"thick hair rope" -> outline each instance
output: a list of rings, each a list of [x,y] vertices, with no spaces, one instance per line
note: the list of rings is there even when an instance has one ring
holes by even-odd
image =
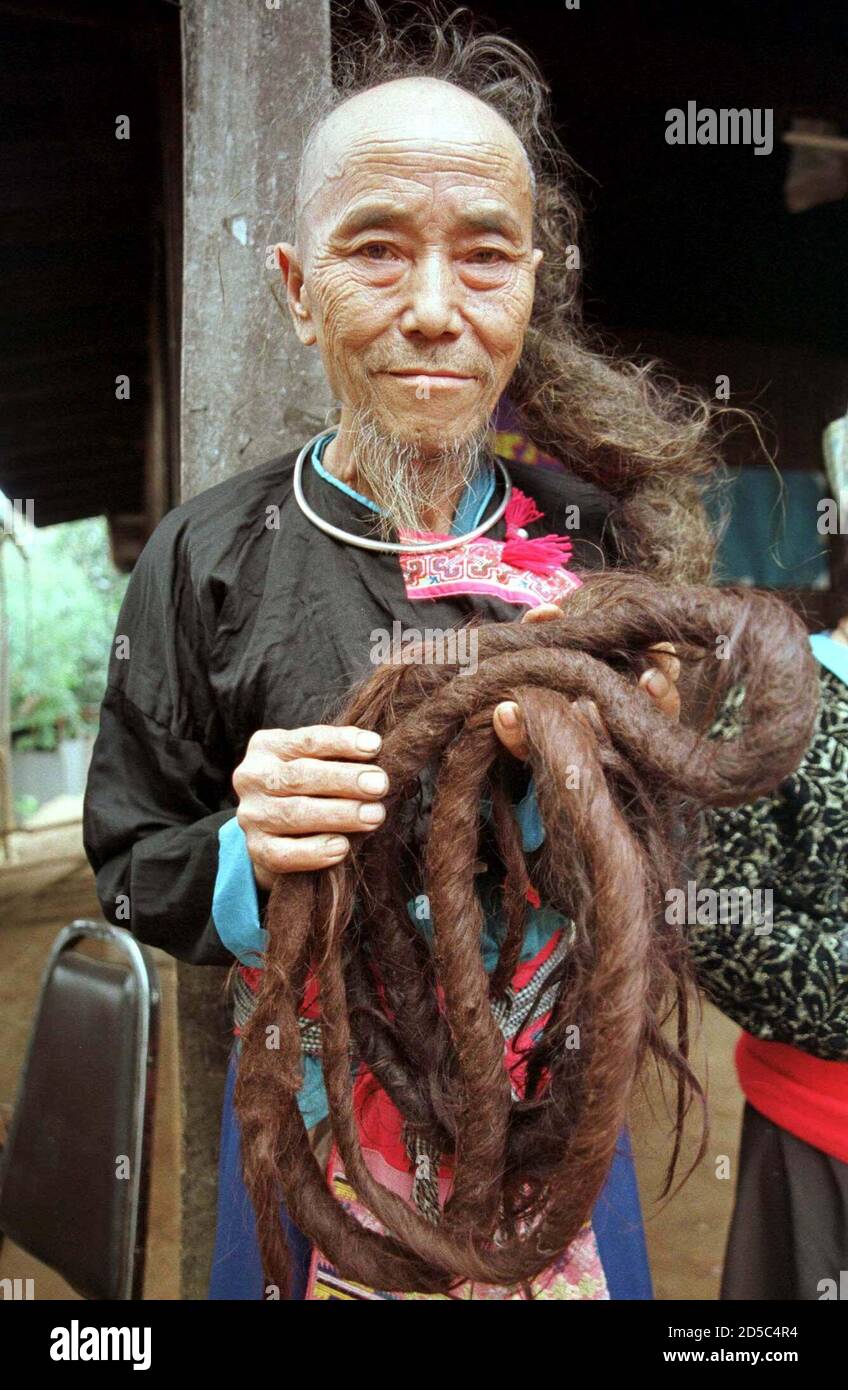
[[[745,804],[767,793],[796,768],[811,738],[819,698],[816,667],[802,622],[776,596],[752,591],[658,586],[641,575],[618,572],[591,576],[564,603],[562,620],[479,626],[474,674],[449,664],[385,664],[352,694],[338,722],[376,729],[384,736],[379,760],[390,780],[384,824],[370,834],[354,835],[344,864],[321,872],[279,876],[268,909],[269,946],[260,997],[244,1033],[235,1102],[241,1125],[245,1179],[254,1205],[267,1279],[288,1291],[288,1251],[278,1212],[281,1197],[295,1222],[345,1276],[384,1291],[445,1292],[465,1280],[524,1287],[575,1240],[605,1181],[640,1066],[650,1054],[669,1068],[677,1083],[677,1145],[688,1102],[699,1087],[687,1064],[687,956],[684,929],[668,921],[666,892],[679,882],[702,807]],[[363,1157],[353,1104],[351,1057],[366,1065],[414,1133],[452,1162],[452,1192],[434,1220],[376,1181]],[[523,1089],[514,1095],[493,1005],[511,982],[522,945],[527,890],[531,885],[574,925],[563,959],[542,987],[557,986],[544,1031],[523,1049]],[[368,1230],[338,1203],[312,1151],[295,1096],[303,1083],[298,1015],[308,970],[318,976],[324,1070],[332,1129],[347,1177],[376,1222]],[[685,669],[715,701],[741,682],[745,691],[739,737],[720,739],[667,719],[635,685],[648,645],[673,640]],[[491,726],[494,705],[513,698],[522,710],[545,835],[541,850],[524,855],[509,786],[522,767],[500,744]],[[487,976],[480,951],[484,917],[475,884],[484,798],[492,805],[489,834],[504,868],[503,938],[497,970]],[[429,833],[423,850],[412,833],[419,776],[428,767],[436,778]],[[433,946],[411,921],[407,903],[422,891],[429,897]],[[661,1029],[677,1005],[677,1046]]]

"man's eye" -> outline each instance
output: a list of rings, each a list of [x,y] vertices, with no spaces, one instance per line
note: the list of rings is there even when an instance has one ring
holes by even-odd
[[[390,255],[393,249],[386,243],[375,242],[365,244],[359,248],[359,253],[372,260],[386,260]]]
[[[469,259],[478,264],[494,264],[503,259],[503,254],[500,250],[493,248],[482,248],[472,253]]]

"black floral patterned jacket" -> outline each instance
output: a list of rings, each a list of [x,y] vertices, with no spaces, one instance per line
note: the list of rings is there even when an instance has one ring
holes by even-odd
[[[813,739],[797,772],[782,784],[775,795],[735,809],[707,812],[704,821],[696,873],[697,888],[771,890],[769,917],[744,921],[704,920],[687,928],[700,985],[717,1007],[757,1038],[789,1043],[826,1060],[848,1060],[848,688],[836,675],[821,667],[821,702]],[[715,736],[728,738],[734,729],[743,694],[738,688],[726,703],[713,729]]]

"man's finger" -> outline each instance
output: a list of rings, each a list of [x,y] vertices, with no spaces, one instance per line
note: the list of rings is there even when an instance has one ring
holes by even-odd
[[[519,707],[515,702],[505,701],[496,706],[493,716],[493,727],[502,744],[517,758],[524,760],[529,756],[529,747],[526,741],[523,721]]]
[[[313,725],[294,729],[271,729],[258,731],[251,740],[252,747],[272,752],[285,759],[306,758],[346,758],[368,760],[379,750],[382,742],[381,736],[374,731],[352,726]]]
[[[373,799],[386,795],[389,785],[387,774],[376,765],[349,761],[345,762],[316,758],[295,758],[290,760],[266,755],[255,766],[254,782],[264,791],[272,795],[285,796],[303,794],[313,797],[335,797]]]
[[[247,832],[255,831],[278,836],[306,836],[316,833],[339,833],[369,832],[385,820],[385,808],[382,803],[343,799],[305,796],[300,794],[282,797],[270,796],[250,796],[243,798],[236,813],[239,824]]]
[[[647,652],[654,654],[653,666],[660,669],[672,682],[677,683],[680,677],[681,665],[679,658],[675,655],[675,646],[669,642],[661,642],[647,648]]]
[[[561,618],[563,615],[563,611],[557,604],[542,604],[534,608],[527,609],[520,620],[522,622],[530,622],[543,621],[555,618]]]
[[[679,691],[675,682],[669,679],[665,672],[655,667],[643,673],[638,682],[639,688],[644,690],[653,701],[660,711],[675,721],[679,720],[681,704]]]
[[[257,880],[262,887],[270,887],[270,876],[285,873],[315,871],[340,862],[348,853],[351,844],[345,836],[330,834],[294,837],[277,836],[255,832],[250,839],[249,848],[255,871],[259,869]]]

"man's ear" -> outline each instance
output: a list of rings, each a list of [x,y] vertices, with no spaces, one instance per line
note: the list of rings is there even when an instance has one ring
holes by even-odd
[[[300,261],[296,249],[291,243],[278,243],[274,248],[275,261],[280,272],[286,292],[287,302],[299,340],[306,345],[314,344],[317,339]]]

